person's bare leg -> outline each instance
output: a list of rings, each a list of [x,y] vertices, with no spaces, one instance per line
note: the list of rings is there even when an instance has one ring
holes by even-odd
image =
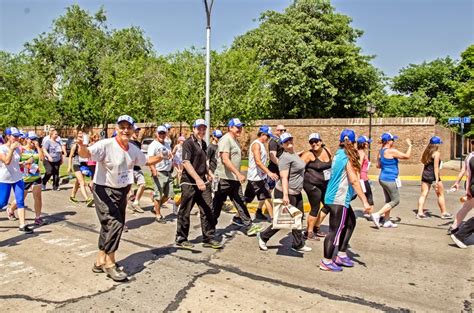
[[[138,203],[140,201],[141,197],[142,197],[145,190],[145,185],[143,184],[141,185],[139,185],[136,193],[135,199]]]
[[[76,172],[76,183],[79,184],[81,193],[85,201],[86,199],[86,202],[89,198],[86,188],[86,184],[84,176],[83,176],[81,172],[78,176]]]
[[[71,197],[74,198],[75,198],[76,195],[79,188],[79,183],[77,178],[76,178],[75,182],[71,191]]]
[[[115,257],[115,252],[111,252],[111,253],[106,254],[105,263],[105,267],[107,268],[115,266],[116,262]]]
[[[17,211],[18,216],[19,220],[19,223],[20,227],[24,226],[26,222],[25,221],[25,209],[23,208],[18,208]]]
[[[474,206],[474,198],[470,198],[472,199],[466,201],[458,212],[456,213],[453,224],[452,223],[451,228],[455,229],[458,228],[463,221],[464,219],[470,211]]]
[[[36,218],[39,218],[41,216],[42,206],[42,194],[41,185],[38,184],[38,185],[33,186],[33,190],[32,190],[34,201],[34,206],[35,214]]]
[[[315,217],[308,214],[307,221],[307,230],[308,234],[311,233],[313,233],[314,228],[316,225],[318,218],[318,216]]]
[[[96,262],[96,266],[100,266],[99,267],[106,264],[106,255],[105,251],[101,250],[100,249],[97,255]]]
[[[438,205],[440,209],[441,214],[443,214],[447,213],[447,211],[445,201],[444,191],[444,187],[441,182],[440,184],[439,182],[438,189],[436,192],[438,199]]]
[[[418,210],[417,214],[420,215],[424,215],[424,210],[423,212],[425,202],[429,192],[430,188],[430,184],[426,183],[427,182],[422,182],[421,185],[421,191],[420,196],[418,200]]]
[[[315,225],[318,228],[320,228],[321,225],[327,215],[326,213],[325,213],[321,210],[320,210],[317,217]]]
[[[265,206],[270,217],[273,218],[273,206],[272,201],[271,199],[267,199],[263,202],[265,202]]]

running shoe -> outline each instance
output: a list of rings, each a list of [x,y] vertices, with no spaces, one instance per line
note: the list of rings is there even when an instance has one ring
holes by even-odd
[[[232,219],[232,224],[239,226],[244,226],[244,224],[241,218],[237,216],[234,216]]]
[[[247,230],[246,235],[249,236],[254,236],[262,230],[262,229],[259,225],[255,224],[254,224]]]
[[[166,224],[166,221],[164,217],[162,216],[158,217],[158,215],[155,219],[156,222],[162,224]]]
[[[23,227],[19,227],[18,230],[18,231],[23,233],[26,234],[32,234],[33,232],[33,228],[32,230],[29,226],[25,225]]]
[[[420,219],[424,220],[429,218],[427,215],[423,214],[416,214],[416,219]]]
[[[222,249],[223,248],[223,244],[220,242],[216,240],[211,240],[208,242],[203,242],[202,246],[206,248],[218,249]]]
[[[459,229],[458,227],[454,228],[451,227],[453,226],[450,226],[447,232],[448,235],[451,235],[456,233]]]
[[[70,196],[69,199],[70,202],[77,203],[79,202],[74,196]]]
[[[398,226],[398,225],[390,221],[388,221],[384,223],[383,226],[385,228],[397,228]]]
[[[86,200],[86,203],[87,207],[93,207],[94,205],[94,200],[91,198],[90,198]]]
[[[321,260],[320,263],[319,268],[324,271],[339,272],[340,272],[344,269],[332,261],[327,263],[323,260]]]
[[[261,238],[261,234],[259,233],[257,233],[257,237],[258,243],[260,250],[265,251],[269,250],[268,249],[267,245],[266,247],[266,242]]]
[[[349,256],[342,256],[337,255],[334,261],[337,265],[347,267],[353,267],[354,265],[354,263]]]
[[[293,247],[290,249],[296,252],[311,252],[312,250],[312,248],[306,245],[304,245],[303,247],[297,248]]]
[[[227,213],[231,213],[233,210],[233,206],[231,204],[225,203],[224,203],[222,207],[222,211],[223,211]]]
[[[35,218],[34,224],[38,226],[47,225],[48,223],[41,218],[43,217],[39,217]]]
[[[448,212],[446,212],[447,213],[443,213],[441,216],[441,219],[452,219],[454,218],[453,214],[452,214]]]
[[[323,238],[327,236],[327,233],[326,233],[322,231],[321,231],[319,227],[314,227],[313,232],[317,237]]]
[[[378,230],[379,228],[380,230],[380,215],[376,213],[372,214],[371,215],[371,219],[374,224]]]
[[[268,219],[266,218],[268,217],[264,215],[261,210],[257,210],[255,214],[255,219],[263,221],[267,221]]]
[[[457,238],[455,234],[451,234],[451,237],[453,241],[458,247],[462,249],[466,249],[467,247],[467,246],[463,241],[458,238]]]
[[[186,241],[179,242],[175,242],[175,245],[179,247],[187,249],[191,249],[194,248],[194,245],[190,242],[186,240]]]
[[[126,272],[125,272],[120,268],[118,268],[115,264],[113,267],[107,268],[104,266],[102,266],[103,272],[107,274],[108,277],[117,282],[121,282],[127,280],[128,276]]]
[[[45,191],[46,189],[46,185],[43,185],[42,183],[41,187],[42,191]]]
[[[314,232],[303,232],[303,237],[305,240],[316,241],[320,241],[320,240]]]
[[[133,203],[132,206],[133,210],[138,213],[144,213],[144,211],[140,206],[138,203]]]

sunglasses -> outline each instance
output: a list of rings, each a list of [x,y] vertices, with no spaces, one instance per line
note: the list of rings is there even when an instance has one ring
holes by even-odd
[[[311,140],[309,142],[311,145],[314,144],[321,142],[321,140],[315,139]]]
[[[159,135],[165,135],[167,133],[165,132],[158,132]]]
[[[286,129],[276,129],[276,131],[282,132],[286,132]]]

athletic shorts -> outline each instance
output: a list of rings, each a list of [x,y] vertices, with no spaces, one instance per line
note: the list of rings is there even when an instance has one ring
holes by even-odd
[[[262,200],[271,199],[271,195],[269,189],[268,184],[266,184],[266,180],[261,180],[259,181],[248,181],[245,191],[244,195],[245,199],[245,202],[248,203],[252,202],[255,197],[260,201]]]
[[[173,183],[173,179],[171,173],[172,172],[168,172],[160,171],[161,172],[157,172],[157,176],[153,176],[154,188],[154,192],[153,196],[154,200],[160,201],[160,200],[164,198],[168,198],[168,199],[174,196]]]
[[[38,185],[40,185],[42,181],[40,176],[38,176],[36,180],[27,182],[24,182],[24,190],[26,191],[30,189],[32,187]]]
[[[78,164],[73,164],[73,172],[80,172],[81,170],[80,168],[83,166],[88,166],[87,163],[88,162],[81,162]]]
[[[134,183],[138,185],[144,185],[145,183],[145,178],[144,174],[142,170],[135,170],[133,171],[134,177]]]

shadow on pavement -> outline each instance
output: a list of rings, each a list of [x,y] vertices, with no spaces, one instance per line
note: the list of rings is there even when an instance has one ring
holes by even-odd
[[[28,239],[36,237],[42,234],[50,233],[52,231],[35,231],[31,234],[21,234],[17,236],[7,239],[3,241],[0,241],[0,247],[9,247],[18,245],[21,242]]]
[[[130,220],[129,219],[126,223],[126,225],[130,230],[133,229],[137,229],[143,226],[148,225],[149,225],[155,222],[155,217],[151,216],[147,217],[142,217]]]

